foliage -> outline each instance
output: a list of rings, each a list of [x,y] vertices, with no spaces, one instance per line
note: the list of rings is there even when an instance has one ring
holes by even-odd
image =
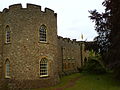
[[[89,57],[94,58],[95,54],[96,53],[92,50],[90,50],[89,53]]]
[[[107,59],[109,60],[106,60],[106,64],[113,70],[115,75],[116,75],[117,79],[119,78],[120,79],[119,75],[120,77],[120,69],[119,71],[120,65],[120,50],[119,45],[120,47],[120,41],[119,43],[120,39],[120,17],[119,19],[120,13],[120,0],[105,0],[104,4],[106,7],[106,11],[110,11],[111,16],[110,20],[111,26],[110,41],[111,44],[109,52],[107,56],[108,56]]]
[[[89,73],[100,74],[106,73],[106,70],[102,64],[101,62],[100,64],[100,61],[93,59],[92,59],[88,60],[88,61],[83,68],[83,72],[84,71]]]
[[[119,74],[120,76],[120,69],[119,71],[120,65],[120,50],[119,45],[120,47],[120,41],[119,43],[120,39],[120,17],[119,19],[120,13],[120,0],[105,0],[103,4],[106,8],[107,9],[105,10],[110,12],[110,16],[109,23],[111,23],[111,31],[109,39],[111,44],[109,48],[109,52],[105,55],[107,56],[105,59],[105,63],[110,69],[114,71],[113,75],[114,74],[117,78],[118,79],[120,79]]]
[[[92,15],[90,16],[89,16],[92,21],[95,22],[95,30],[97,31],[98,35],[98,36],[94,38],[94,41],[96,41],[99,48],[98,48],[101,54],[104,54],[102,53],[108,51],[108,48],[110,44],[109,39],[109,35],[111,30],[110,30],[108,21],[108,17],[109,13],[107,12],[99,14],[101,13],[97,12],[97,10],[92,10],[94,11],[90,10],[89,13]]]
[[[82,68],[82,71],[92,73],[101,74],[106,73],[106,70],[102,62],[101,63],[101,58],[100,54],[95,52],[96,51],[91,50],[90,49],[89,54],[88,60]]]
[[[90,50],[89,53],[89,57],[87,58],[91,59],[100,60],[101,59],[101,55],[93,50]]]
[[[105,12],[101,14],[96,11],[97,10],[89,11],[91,15],[90,18],[91,19],[95,22],[95,29],[98,33],[98,37],[95,38],[95,42],[96,40],[99,46],[100,52],[102,56],[104,64],[110,69],[114,71],[114,73],[112,74],[116,75],[117,78],[119,78],[120,72],[119,67],[120,69],[120,47],[119,49],[120,43],[120,17],[119,19],[120,13],[120,0],[106,0],[103,2],[103,6],[105,6]]]

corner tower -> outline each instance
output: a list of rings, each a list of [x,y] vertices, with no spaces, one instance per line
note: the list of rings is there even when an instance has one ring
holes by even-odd
[[[21,4],[15,4],[17,5],[13,5],[9,6],[9,9],[4,9],[2,13],[3,17],[3,25],[2,29],[3,41],[3,60],[2,60],[4,65],[3,70],[4,72],[2,78],[4,79],[8,78],[11,82],[11,87],[13,85],[20,88],[23,87],[28,88],[26,87],[32,88],[37,87],[48,86],[56,84],[59,81],[57,69],[57,16],[52,9],[45,8],[45,11],[41,11],[41,7],[36,5],[28,4],[27,3],[27,8],[22,8]]]

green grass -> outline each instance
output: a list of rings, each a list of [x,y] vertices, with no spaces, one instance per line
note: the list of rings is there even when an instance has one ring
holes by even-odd
[[[90,75],[86,74],[81,74],[84,75],[80,78],[82,79],[80,79],[76,82],[75,86],[64,90],[74,90],[72,89],[77,90],[120,90],[120,82],[114,80],[111,76],[112,75],[105,74],[107,75],[94,75],[88,74]]]
[[[61,83],[60,83],[57,85],[53,87],[48,88],[36,89],[30,89],[33,90],[55,90],[55,88],[58,88],[63,87],[67,84],[70,83],[70,80],[75,78],[78,77],[80,78],[73,83],[76,83],[72,86],[70,86],[66,88],[63,89],[66,90],[120,90],[120,82],[117,81],[112,78],[110,74],[98,75],[89,74],[81,73],[82,74],[78,73],[77,74],[69,75],[71,76],[66,76],[61,79]]]

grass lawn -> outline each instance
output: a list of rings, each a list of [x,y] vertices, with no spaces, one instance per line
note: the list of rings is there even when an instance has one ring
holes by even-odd
[[[120,82],[117,81],[112,78],[111,75],[108,74],[100,75],[87,74],[83,73],[79,74],[81,73],[76,73],[78,74],[75,74],[63,77],[61,80],[61,83],[53,87],[48,88],[36,89],[30,89],[33,90],[120,90]]]

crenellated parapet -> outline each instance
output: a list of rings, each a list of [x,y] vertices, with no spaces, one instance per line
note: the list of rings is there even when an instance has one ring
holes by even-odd
[[[31,4],[27,4],[27,9],[30,10],[36,10],[41,11],[41,6]]]
[[[76,39],[72,39],[72,40],[69,38],[63,38],[62,36],[58,36],[58,40],[62,41],[64,43],[70,43],[75,45],[79,45],[79,41],[76,41]]]
[[[57,36],[58,38],[58,40],[63,40],[63,37],[61,36]]]
[[[48,8],[45,8],[43,12],[41,9],[41,6],[32,4],[27,4],[26,8],[23,8],[21,4],[13,4],[15,5],[10,5],[8,9],[6,8],[2,11],[5,13],[11,11],[18,11],[19,12],[24,10],[29,11],[35,11],[41,13],[52,15],[57,16],[56,12],[55,14],[54,11]]]
[[[15,5],[10,5],[9,8],[9,10],[15,10],[22,9],[22,5],[20,4],[13,4]]]

